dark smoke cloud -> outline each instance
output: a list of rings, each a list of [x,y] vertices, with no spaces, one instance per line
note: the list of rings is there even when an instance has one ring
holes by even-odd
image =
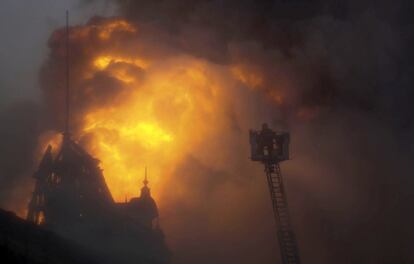
[[[281,165],[288,189],[289,203],[301,248],[303,263],[412,263],[414,259],[410,246],[414,238],[412,225],[413,147],[413,62],[412,3],[406,0],[396,1],[246,1],[136,1],[118,0],[119,14],[143,28],[146,44],[139,47],[151,57],[180,53],[203,58],[217,65],[243,64],[248,72],[261,73],[263,81],[256,89],[261,92],[261,100],[253,100],[246,113],[237,113],[241,108],[235,106],[229,115],[229,134],[222,136],[240,143],[240,149],[226,150],[229,166],[223,168],[217,165],[204,162],[197,156],[188,156],[175,171],[168,190],[163,195],[166,205],[160,216],[177,263],[275,263],[279,257],[269,198],[260,166],[248,161],[247,131],[242,131],[246,124],[257,125],[266,120],[276,128],[288,128],[292,134],[292,160]],[[37,128],[38,113],[34,106],[21,105],[1,112],[1,138],[7,139],[1,149],[7,158],[1,168],[1,200],[3,204],[15,197],[16,187],[30,175]],[[120,85],[104,74],[93,77],[93,84],[78,90],[94,95],[92,103],[103,104],[123,89]],[[56,74],[47,75],[42,81],[42,89],[49,109],[59,109],[60,102],[54,100],[63,96],[52,94],[63,90],[51,85],[58,83],[61,65],[46,65],[47,71],[56,69]],[[256,102],[266,102],[273,92],[283,95],[283,102],[262,106]],[[47,125],[56,128],[61,122],[61,113],[53,113]],[[75,58],[87,58],[88,50],[77,50],[74,46]],[[177,199],[176,194],[180,189],[193,190],[190,194]],[[83,102],[82,98],[92,97],[80,94],[78,103],[81,108],[91,102]],[[82,62],[75,61],[71,68],[81,71]],[[92,87],[102,87],[106,92],[97,93]],[[62,43],[51,38],[50,45]]]
[[[27,204],[26,195],[21,195],[21,193],[29,193],[32,185],[30,176],[33,172],[29,171],[33,168],[34,158],[34,151],[37,145],[37,138],[40,134],[41,128],[39,121],[40,110],[38,106],[32,103],[25,102],[16,104],[8,107],[0,111],[0,133],[1,143],[0,178],[0,207],[22,212]]]
[[[288,126],[292,133],[293,160],[285,164],[290,202],[303,252],[303,261],[309,263],[409,263],[414,260],[408,244],[413,240],[412,215],[409,209],[413,199],[411,192],[413,168],[410,162],[413,153],[412,86],[412,47],[411,18],[412,4],[408,1],[260,1],[119,1],[120,11],[130,20],[151,25],[164,33],[163,39],[176,49],[220,64],[239,63],[252,66],[246,70],[261,72],[265,80],[259,87],[265,95],[277,90],[286,100],[279,108],[285,115],[273,115],[274,126]],[[210,200],[220,196],[215,191],[236,179],[214,175],[214,165],[196,169],[184,162],[185,170],[192,172],[192,188],[206,191],[206,185],[213,190],[192,199],[201,204],[190,208],[190,213],[176,211],[183,220],[181,232],[197,238],[192,244],[186,239],[176,246],[178,256],[185,259],[184,263],[199,262],[214,251],[214,263],[238,262],[247,263],[269,263],[274,262],[276,245],[270,235],[258,229],[257,217],[267,223],[268,232],[272,231],[272,223],[266,222],[270,215],[264,212],[269,209],[256,199],[268,199],[252,191],[251,196],[238,197],[240,202],[258,208],[256,215],[234,213],[234,217],[228,216],[233,225],[243,225],[256,231],[249,235],[238,230],[230,233],[234,238],[226,242],[224,230],[221,238],[197,233],[213,225],[201,221],[213,217],[222,217],[217,211],[221,206]],[[248,193],[252,186],[237,183],[226,191],[232,193],[239,187]],[[250,250],[234,247],[240,239],[244,239]],[[263,241],[250,245],[248,240],[262,237]],[[301,119],[301,111],[308,112],[311,118]],[[215,252],[217,248],[224,249],[228,255]],[[241,173],[242,178],[250,177]],[[171,208],[183,206],[178,204]]]

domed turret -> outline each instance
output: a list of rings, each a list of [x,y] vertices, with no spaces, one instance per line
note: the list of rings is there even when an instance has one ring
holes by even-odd
[[[139,221],[143,225],[152,229],[157,228],[158,224],[158,211],[157,206],[154,199],[151,197],[150,188],[148,187],[147,168],[145,168],[145,177],[143,181],[144,185],[141,189],[141,193],[140,197],[131,199],[129,203],[130,212],[135,219]]]

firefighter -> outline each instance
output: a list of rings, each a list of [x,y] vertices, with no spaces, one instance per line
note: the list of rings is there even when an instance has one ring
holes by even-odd
[[[275,134],[268,126],[265,122],[262,126],[262,130],[260,132],[258,139],[258,146],[260,153],[263,153],[263,155],[271,156],[274,149],[274,144],[273,139],[274,141]],[[264,152],[267,150],[267,153]]]

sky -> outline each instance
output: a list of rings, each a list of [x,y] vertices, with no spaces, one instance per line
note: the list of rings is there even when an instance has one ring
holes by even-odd
[[[248,131],[266,121],[272,128],[290,130],[292,159],[283,164],[292,216],[305,263],[414,263],[411,247],[414,236],[412,205],[414,139],[413,106],[414,64],[413,3],[407,0],[275,1],[232,0],[132,1],[6,1],[0,2],[0,142],[0,206],[11,210],[25,206],[32,189],[31,173],[35,165],[34,154],[49,131],[60,131],[63,115],[61,89],[63,73],[59,30],[64,24],[65,9],[71,9],[71,24],[81,25],[78,30],[103,27],[113,21],[105,18],[89,20],[93,16],[119,16],[128,23],[117,32],[99,40],[92,30],[72,45],[77,53],[74,60],[73,93],[79,100],[73,115],[73,129],[84,146],[95,153],[105,154],[104,150],[94,148],[95,139],[100,138],[130,151],[131,142],[115,142],[112,138],[128,138],[135,115],[147,118],[140,126],[164,136],[167,152],[158,151],[152,141],[153,152],[143,149],[142,155],[131,155],[129,162],[141,165],[140,157],[164,155],[159,167],[174,164],[165,173],[169,175],[159,189],[152,192],[160,199],[162,223],[168,242],[180,263],[228,263],[237,259],[239,263],[273,263],[279,259],[270,205],[264,178],[255,177],[263,172],[261,167],[248,161]],[[100,64],[93,61],[103,55],[116,58]],[[120,69],[133,74],[132,79],[117,75]],[[118,127],[128,132],[125,137],[116,137]],[[84,123],[84,116],[96,122]],[[85,70],[88,74],[76,74]]]
[[[32,1],[28,0],[5,0],[0,2],[0,34],[2,38],[0,45],[1,74],[0,79],[1,94],[0,101],[2,105],[20,99],[39,99],[39,86],[38,75],[39,69],[48,52],[47,42],[52,31],[65,24],[65,10],[71,10],[70,19],[73,24],[85,23],[93,15],[109,15],[114,12],[114,7],[102,1],[98,4],[90,5],[85,5],[76,0],[59,1],[47,0]]]

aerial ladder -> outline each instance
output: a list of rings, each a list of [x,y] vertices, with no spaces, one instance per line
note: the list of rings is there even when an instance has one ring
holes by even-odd
[[[272,203],[280,249],[283,264],[300,264],[299,249],[291,223],[288,208],[287,199],[280,168],[279,163],[289,159],[289,144],[290,138],[289,133],[277,133],[271,130],[267,124],[263,124],[261,131],[250,130],[251,158],[252,161],[258,161],[264,163],[265,172],[270,193]]]

